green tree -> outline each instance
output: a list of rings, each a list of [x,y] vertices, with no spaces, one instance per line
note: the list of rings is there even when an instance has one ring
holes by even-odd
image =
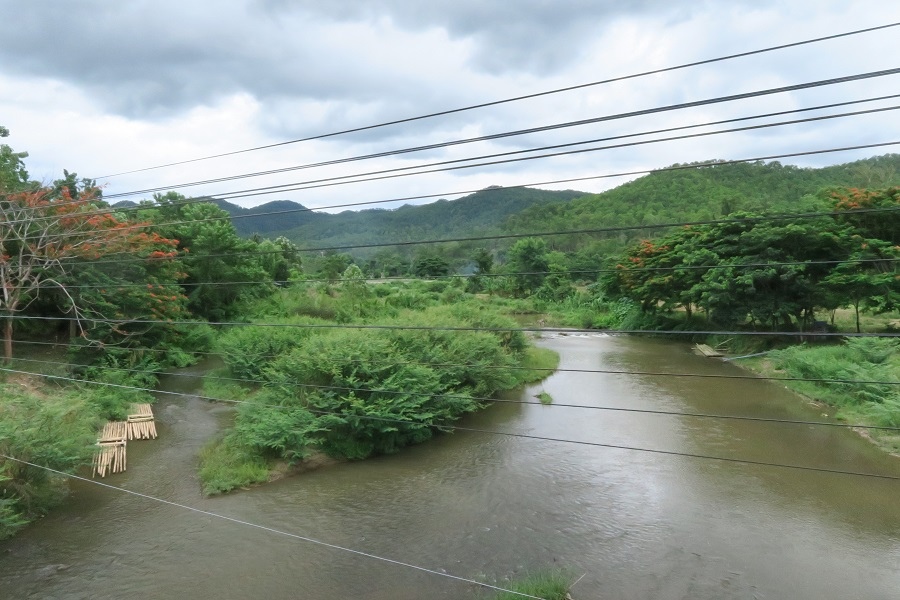
[[[331,282],[337,281],[346,270],[353,262],[353,258],[349,254],[330,251],[319,258],[319,267],[317,273],[319,277],[329,280]]]
[[[856,332],[861,332],[860,317],[860,308],[866,308],[875,313],[889,312],[900,306],[900,276],[897,265],[900,258],[900,247],[894,246],[883,240],[872,240],[854,236],[852,242],[855,247],[847,261],[837,264],[822,281],[832,300],[830,308],[852,305],[855,313]]]
[[[426,252],[419,255],[415,260],[413,264],[412,271],[415,276],[425,278],[445,277],[450,274],[450,264],[445,258],[433,252]]]
[[[164,195],[156,194],[152,203],[143,203],[141,214],[153,221],[156,228],[164,237],[176,239],[185,277],[181,283],[188,300],[188,307],[193,314],[213,321],[226,320],[236,314],[236,307],[241,300],[264,296],[272,291],[271,277],[260,263],[257,243],[239,238],[227,212],[208,202],[190,202],[180,194],[170,192]]]
[[[25,167],[24,159],[28,157],[28,152],[16,152],[8,144],[0,144],[0,193],[7,193],[21,191],[29,187],[33,187],[29,180],[29,175]],[[6,127],[0,126],[0,138],[4,138],[9,136],[9,131]]]
[[[479,293],[484,287],[483,280],[484,276],[491,273],[494,263],[494,258],[491,252],[487,249],[483,247],[475,248],[472,259],[475,265],[473,275],[467,280],[467,288],[470,293]]]
[[[85,288],[82,263],[117,254],[127,254],[137,258],[133,263],[156,261],[159,265],[171,262],[175,242],[144,230],[147,223],[128,222],[105,210],[107,206],[95,198],[94,190],[83,190],[73,197],[65,186],[57,196],[51,187],[13,194],[0,199],[0,314],[4,319],[4,354],[7,360],[12,357],[13,324],[15,317],[38,300],[41,292],[45,295],[55,293],[60,311],[69,315],[78,334],[88,338],[91,326],[84,322],[93,318],[122,319],[126,316],[116,309],[123,298],[132,296],[125,288],[115,289],[123,281],[119,275],[108,277],[99,283],[110,285],[109,290]],[[170,310],[178,307],[177,303],[147,306],[146,300],[153,295],[151,291],[136,291],[134,297],[144,300],[141,318],[169,318]],[[112,326],[121,334],[126,334],[124,327]],[[163,283],[143,281],[139,283],[151,286]],[[97,268],[90,273],[100,273]]]
[[[510,249],[507,254],[506,271],[513,276],[516,295],[525,296],[532,294],[542,285],[549,266],[546,242],[541,238],[528,237],[518,240]]]

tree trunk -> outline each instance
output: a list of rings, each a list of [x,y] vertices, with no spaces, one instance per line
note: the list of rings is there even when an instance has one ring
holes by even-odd
[[[859,311],[859,302],[855,302],[857,303],[854,303],[855,313],[856,328],[856,332],[859,333],[861,332],[860,322]]]

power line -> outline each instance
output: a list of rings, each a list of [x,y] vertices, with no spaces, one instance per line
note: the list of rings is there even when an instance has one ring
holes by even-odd
[[[570,91],[675,71],[691,67],[698,66],[766,53],[779,50],[897,27],[900,22],[893,23],[825,36],[738,53],[657,69],[602,80],[594,82],[565,87],[442,111],[360,127],[348,129],[234,151],[122,172],[91,178],[94,179],[107,179],[123,175],[213,159],[265,149],[364,131],[452,114]]]
[[[899,107],[890,107],[800,119],[691,134],[686,134],[648,140],[628,142],[514,158],[505,158],[469,164],[459,164],[478,160],[503,157],[573,145],[565,144],[532,149],[491,154],[475,157],[441,161],[419,165],[392,168],[351,174],[234,191],[209,194],[219,199],[243,198],[255,195],[263,195],[320,188],[437,173],[514,163],[639,146],[658,143],[683,140],[797,124],[895,110]],[[896,71],[900,73],[900,67]]]
[[[534,332],[630,335],[656,335],[673,336],[722,335],[767,337],[836,337],[871,338],[875,337],[894,338],[900,337],[900,333],[844,333],[789,331],[725,331],[703,330],[617,330],[545,327],[526,327],[522,328],[500,327],[430,326],[316,323],[261,323],[218,321],[190,321],[135,319],[107,319],[87,317],[58,317],[11,315],[0,315],[0,319],[12,319],[42,321],[65,321],[115,324],[182,325],[231,326],[273,328],[319,329],[401,330],[406,331],[468,331],[491,332]]]
[[[848,101],[742,117],[613,136],[506,153],[513,154],[537,151],[545,149],[556,148],[629,138],[737,122],[812,111],[897,98],[900,94],[889,95]],[[296,170],[318,167],[437,148],[447,144],[460,143],[456,141],[426,146],[421,146],[302,165],[187,183],[147,190],[117,193],[114,197],[122,197],[145,192],[169,190],[198,185],[273,174]],[[100,209],[86,214],[107,214],[145,210],[153,206],[135,206]],[[339,204],[328,206],[316,207],[316,211],[367,205],[376,203],[371,201]],[[165,206],[182,206],[204,201],[208,201],[208,197],[201,197],[169,202]],[[263,213],[267,215],[309,211],[313,213],[313,209],[304,208]],[[484,190],[464,190],[442,194],[428,195],[432,197],[469,193]],[[262,215],[233,215],[230,219],[249,218]],[[398,201],[425,198],[420,196],[413,198],[401,198],[387,201]],[[62,206],[80,201],[55,203],[54,206]],[[53,218],[51,217],[40,217],[34,220]],[[541,184],[526,184],[522,187]]]
[[[744,121],[848,105],[898,97],[893,95],[808,108],[774,112],[760,115],[714,121],[706,123],[674,127],[567,143],[550,145],[526,149],[412,166],[314,181],[324,181],[422,168],[430,166],[452,164],[574,146],[650,135]],[[250,178],[371,159],[398,155],[508,137],[523,135],[520,131],[509,132],[384,152],[263,171],[145,189],[108,195],[107,199],[120,198],[142,194]],[[773,127],[895,110],[897,106],[849,112],[759,125],[693,135],[672,137],[581,151],[582,152],[625,147],[644,144]],[[540,131],[584,125],[582,120],[550,126]],[[626,117],[613,116],[602,120],[609,120]],[[225,192],[211,195],[222,196],[229,194]],[[534,133],[534,130],[523,130],[527,133]],[[622,113],[628,117],[634,113]],[[298,182],[284,185],[299,185]],[[257,190],[243,190],[237,193]],[[564,153],[549,155],[556,156]]]
[[[369,248],[403,246],[451,242],[478,241],[527,237],[591,233],[619,232],[633,230],[662,228],[672,226],[705,225],[738,220],[739,219],[721,219],[715,220],[678,222],[674,224],[650,224],[549,232],[536,232],[513,234],[495,234],[491,235],[427,240],[359,244],[306,248],[297,248],[297,252],[320,252],[356,248]],[[844,147],[724,161],[712,161],[687,165],[679,165],[658,169],[624,173],[619,173],[547,182],[543,184],[561,183],[587,179],[609,178],[651,173],[685,170],[762,161],[790,157],[820,154],[900,144],[900,140],[859,146]],[[826,216],[833,216],[865,211],[892,211],[894,207],[823,213],[797,213],[801,215]],[[790,217],[783,215],[744,217],[745,220],[783,219]],[[125,261],[79,261],[84,265],[89,264],[120,263]],[[161,225],[149,223],[128,227],[132,229],[142,229]],[[184,224],[219,220],[214,218],[168,224]],[[267,252],[273,254],[283,253],[284,249]],[[205,255],[206,257],[227,256],[227,253],[217,255]],[[247,252],[232,254],[246,256]],[[301,212],[310,210],[305,208],[296,210]],[[132,254],[130,251],[116,254]],[[65,260],[77,260],[72,257]]]
[[[706,165],[702,163],[657,169],[646,169],[602,175],[598,175],[551,180],[532,185],[550,185],[602,179],[642,175],[657,172],[684,170],[705,166],[724,165],[755,161],[771,160],[781,158],[789,158],[836,152],[874,148],[895,145],[900,142],[894,141],[842,147],[824,150],[789,153],[757,157],[753,159],[742,159],[725,161],[711,162]],[[239,198],[246,198],[270,194],[333,186],[342,184],[338,183],[284,189],[276,191],[264,191],[234,195],[229,195],[228,200],[233,200]],[[367,181],[392,178],[391,175],[379,178],[371,178]]]
[[[515,591],[467,578],[385,557],[289,532],[227,516],[120,487],[104,483],[3,454],[0,454],[2,458],[21,464],[51,472],[58,475],[110,489],[148,500],[241,525],[340,551],[443,577],[493,590],[539,600],[543,600],[541,597]]]
[[[552,407],[671,416],[800,425],[851,428],[863,428],[888,431],[900,431],[900,427],[845,423],[742,416],[626,407],[600,406],[553,402]],[[305,389],[372,394],[407,395],[437,399],[461,399],[484,403],[498,403],[543,406],[540,402],[488,397],[479,397],[455,393],[440,393],[410,392],[402,390],[377,389],[330,385],[308,384],[295,381],[272,381],[205,375],[204,379],[264,385],[274,383]],[[788,378],[667,373],[655,372],[590,370],[582,369],[531,369],[527,367],[468,365],[476,368],[564,372],[590,374],[617,374],[692,377],[698,378],[821,382],[836,382],[846,384],[867,384],[900,385],[900,381],[877,381]],[[18,361],[63,366],[96,368],[101,370],[140,373],[146,373],[146,370],[133,369],[111,366],[89,365],[68,365],[64,363],[31,359],[13,359]],[[407,362],[378,363],[392,366],[415,365],[451,368],[467,366],[462,365]],[[161,371],[157,375],[197,377],[190,374]],[[64,378],[68,381],[91,384],[91,380]],[[199,396],[206,400],[227,402],[231,400]],[[133,388],[150,393],[157,391],[149,388]],[[259,404],[263,406],[275,407],[279,405]],[[31,375],[44,375],[37,372],[30,372]],[[349,363],[359,363],[363,361],[345,361]]]
[[[426,426],[440,430],[474,432],[518,438],[624,450],[735,463],[784,468],[797,470],[875,478],[900,481],[900,476],[806,466],[782,463],[776,463],[681,452],[585,441],[483,429],[445,424]],[[162,394],[188,397],[235,404],[251,403],[247,401],[211,398],[185,393],[150,389],[102,382],[85,382],[112,387],[139,390]],[[353,414],[353,418],[410,425],[426,425],[420,422],[366,415]],[[321,415],[346,416],[341,413],[304,407],[310,412]],[[34,374],[1,367],[0,371],[27,374]],[[274,408],[291,408],[279,405],[260,404],[258,405]],[[43,377],[59,379],[71,379],[58,376],[43,375]]]
[[[618,139],[652,134],[648,132],[570,143],[553,145],[530,149],[497,153],[462,159],[447,160],[413,166],[384,169],[362,173],[311,180],[215,194],[216,200],[244,197],[250,195],[273,194],[288,191],[357,183],[385,179],[410,176],[531,160],[629,147],[746,131],[853,116],[871,114],[900,109],[900,105],[894,106],[748,126],[723,130],[653,139],[510,159],[462,165],[457,163],[509,156],[585,144],[610,139]],[[151,227],[170,226],[212,221],[265,216],[269,213],[249,215],[224,216],[194,220],[135,224],[118,230],[141,229]],[[107,199],[129,195],[171,189],[170,186],[108,196]],[[11,224],[60,218],[54,215],[8,222]],[[88,215],[114,214],[117,209],[104,209],[79,215],[82,219]],[[143,210],[166,207],[164,205],[130,207],[129,210]],[[671,131],[706,126],[710,124],[671,128],[661,131]],[[754,117],[731,119],[722,122],[739,121]],[[416,171],[429,167],[440,167],[435,169]],[[303,207],[295,212],[311,211]],[[67,203],[59,203],[52,206],[63,206]],[[182,202],[182,205],[196,202]],[[441,165],[459,165],[451,167]],[[291,186],[303,186],[285,189]],[[321,210],[336,207],[325,207]]]
[[[886,258],[798,261],[729,264],[723,263],[707,265],[682,265],[663,267],[636,267],[570,270],[563,273],[568,276],[596,275],[603,273],[629,273],[692,270],[741,269],[745,268],[850,264],[879,264],[900,262],[900,258],[891,258]],[[158,285],[176,285],[184,288],[197,287],[240,286],[244,285],[273,286],[280,289],[314,283],[327,283],[340,284],[349,280],[327,277],[312,277],[297,280],[179,282]],[[430,276],[427,280],[443,280],[510,277],[542,276],[560,273],[551,271],[532,271],[528,272],[500,272],[438,275]],[[67,285],[66,289],[102,289],[145,288],[147,283],[111,283],[101,284]],[[399,275],[383,277],[364,277],[355,281],[387,283],[396,282],[426,281],[414,275]],[[54,289],[55,286],[40,286],[40,289]],[[202,259],[214,255],[201,255]]]

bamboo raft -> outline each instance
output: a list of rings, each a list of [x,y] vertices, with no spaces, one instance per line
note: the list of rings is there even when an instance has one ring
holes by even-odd
[[[118,473],[126,470],[126,422],[108,422],[104,427],[97,441],[98,449],[94,456],[92,463],[94,476],[105,477],[107,472]]]
[[[126,427],[128,440],[143,439],[157,439],[157,434],[154,417],[150,404],[133,404],[131,410],[131,414],[127,415]]]
[[[97,448],[92,461],[93,476],[105,477],[107,473],[117,473],[126,471],[126,449],[128,440],[147,439],[156,439],[157,434],[153,412],[149,404],[134,404],[131,408],[126,421],[110,422],[105,424],[97,440]]]
[[[701,344],[697,343],[699,344],[695,344],[694,349],[697,353],[707,357],[712,358],[720,357],[724,356],[722,353],[705,344]]]

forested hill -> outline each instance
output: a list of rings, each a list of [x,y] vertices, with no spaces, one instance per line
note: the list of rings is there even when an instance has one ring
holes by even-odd
[[[717,219],[736,211],[749,211],[765,213],[786,213],[816,210],[821,202],[813,196],[822,189],[835,186],[877,188],[900,184],[900,155],[892,154],[819,169],[801,168],[776,162],[737,163],[655,172],[600,194],[590,194],[566,203],[557,203],[528,209],[508,220],[504,227],[509,232],[551,231],[653,224]],[[637,232],[627,238],[646,237],[647,233]]]
[[[214,202],[237,218],[232,222],[243,237],[257,232],[265,237],[285,236],[303,247],[335,247],[510,233],[562,231],[717,219],[736,211],[787,213],[818,209],[820,201],[814,194],[825,188],[836,186],[880,188],[900,184],[900,154],[892,154],[818,169],[804,168],[772,162],[718,164],[711,166],[676,165],[684,169],[657,171],[597,195],[574,191],[547,191],[530,188],[488,188],[456,200],[440,200],[430,204],[392,209],[372,209],[331,214],[304,210],[301,204],[280,200],[249,209],[219,200]],[[600,241],[601,250],[612,243],[592,235],[547,238],[551,247],[571,252]],[[660,232],[645,230],[613,236],[617,245]],[[351,249],[352,254],[368,255]]]
[[[239,234],[245,237],[257,233],[265,237],[275,237],[290,229],[317,222],[326,215],[309,210],[301,204],[291,201],[274,201],[252,208],[245,208],[224,200],[212,199],[209,200],[231,215],[233,224]]]
[[[268,238],[283,235],[303,246],[335,246],[376,243],[391,241],[410,241],[439,237],[465,236],[496,232],[509,217],[533,206],[567,201],[585,194],[577,191],[549,191],[530,188],[488,188],[456,200],[442,200],[424,205],[406,205],[393,210],[371,209],[334,214],[306,211],[302,205],[288,201],[278,201],[247,209],[218,199],[214,202],[234,217],[233,222],[239,233],[245,236],[258,232]]]

